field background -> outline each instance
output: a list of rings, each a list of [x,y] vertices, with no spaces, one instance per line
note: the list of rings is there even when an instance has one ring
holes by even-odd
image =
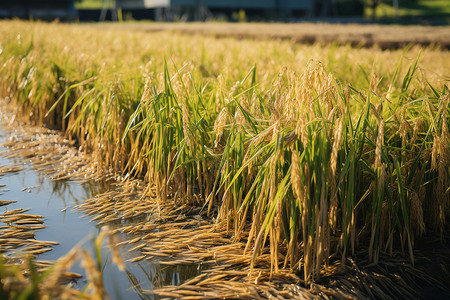
[[[331,274],[330,257],[342,261],[362,255],[367,264],[376,264],[387,257],[407,257],[412,265],[415,260],[415,250],[424,236],[443,240],[448,235],[450,162],[449,131],[449,72],[448,29],[444,27],[401,27],[306,24],[287,25],[275,24],[119,24],[79,25],[2,21],[0,25],[1,78],[0,95],[16,109],[18,119],[59,129],[82,150],[91,155],[99,176],[108,170],[124,176],[141,178],[148,184],[147,196],[162,206],[169,201],[180,206],[200,207],[204,218],[215,221],[233,242],[240,243],[240,268],[246,271],[235,279],[244,284],[249,273],[258,287],[257,269],[266,280],[288,268],[304,286]],[[397,47],[382,47],[387,36],[396,36]],[[319,38],[302,45],[302,35],[315,36]],[[434,270],[436,277],[445,278],[445,270]],[[425,48],[415,37],[428,38]],[[190,249],[189,242],[173,245]],[[200,244],[197,254],[207,252]],[[369,37],[377,42],[363,44]],[[397,293],[393,288],[385,293]]]
[[[408,26],[367,24],[340,24],[318,23],[294,23],[290,24],[280,23],[169,23],[160,23],[132,22],[130,23],[93,25],[99,27],[115,29],[120,28],[152,32],[157,31],[173,31],[185,34],[193,34],[220,37],[228,37],[258,39],[284,39],[292,42],[312,44],[314,43],[348,45],[359,47],[364,46],[369,47],[374,46],[385,49],[401,48],[410,45],[438,45],[445,49],[450,49],[450,28],[446,26],[428,26],[412,25]]]
[[[416,16],[427,17],[448,17],[450,13],[450,9],[446,0],[399,0],[399,6],[398,17],[412,17]],[[375,13],[377,18],[394,18],[396,15],[392,0],[382,0],[378,6]],[[76,9],[102,9],[104,1],[100,0],[81,0],[76,2]],[[368,6],[365,11],[365,16],[371,16],[373,12]],[[110,0],[107,7],[112,7],[113,5]]]

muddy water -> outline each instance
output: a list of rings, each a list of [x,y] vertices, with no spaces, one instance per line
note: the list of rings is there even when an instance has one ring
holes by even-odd
[[[33,169],[32,165],[24,159],[7,159],[0,155],[0,165],[23,167],[21,171],[3,174],[0,178],[0,185],[6,185],[0,188],[0,200],[16,200],[16,202],[7,206],[8,211],[17,208],[31,209],[27,213],[41,215],[45,217],[46,228],[36,232],[36,239],[43,241],[52,241],[60,243],[51,251],[38,255],[37,259],[54,261],[65,254],[73,247],[78,244],[82,244],[84,248],[94,253],[93,248],[93,240],[100,230],[100,226],[94,222],[89,221],[88,217],[81,212],[74,210],[73,206],[81,203],[85,200],[93,197],[97,193],[106,189],[95,182],[81,183],[70,181],[56,182]],[[138,299],[153,298],[153,295],[137,290],[133,283],[138,282],[142,289],[146,290],[167,285],[177,285],[199,273],[197,266],[160,266],[157,261],[143,261],[136,263],[128,262],[133,258],[140,255],[137,251],[129,252],[130,246],[120,246],[120,253],[126,264],[126,272],[121,272],[111,261],[110,251],[103,250],[104,273],[103,272],[106,289],[112,299]],[[9,139],[11,134],[4,131],[0,128],[0,145]],[[85,275],[83,269],[77,265],[70,271]],[[85,276],[76,283],[81,289],[85,284]],[[8,150],[0,146],[0,153]],[[125,239],[124,235],[118,237]],[[1,207],[2,213],[5,208]]]

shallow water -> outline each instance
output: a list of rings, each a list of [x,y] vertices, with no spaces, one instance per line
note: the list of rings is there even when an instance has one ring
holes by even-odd
[[[38,255],[36,260],[47,260],[54,261],[65,254],[76,245],[81,243],[85,249],[89,250],[93,254],[93,241],[101,229],[95,222],[91,222],[86,215],[73,209],[73,206],[81,203],[85,200],[91,198],[104,189],[98,183],[92,182],[82,184],[72,181],[56,182],[33,169],[32,165],[24,159],[6,159],[0,155],[0,165],[11,166],[19,166],[25,169],[12,173],[7,173],[0,177],[0,184],[5,186],[0,188],[0,200],[17,200],[17,202],[7,206],[8,211],[17,208],[30,209],[27,213],[41,215],[45,217],[46,228],[36,232],[35,236],[37,240],[59,242],[51,251]],[[104,270],[103,274],[105,287],[112,299],[139,299],[148,298],[153,299],[154,295],[143,295],[135,290],[132,282],[138,281],[143,289],[150,289],[168,284],[177,285],[199,273],[200,269],[196,266],[189,265],[167,266],[160,266],[157,261],[143,261],[136,263],[126,262],[139,255],[138,251],[128,252],[133,246],[120,246],[120,253],[126,264],[126,272],[121,272],[111,261],[111,256],[108,250],[103,249]],[[0,145],[9,139],[9,134],[0,128]],[[70,271],[84,275],[83,269],[77,265]],[[76,283],[81,289],[85,283],[85,276]],[[119,233],[119,238],[126,239],[125,235]],[[0,146],[0,152],[8,150]],[[1,206],[2,211],[6,208]]]

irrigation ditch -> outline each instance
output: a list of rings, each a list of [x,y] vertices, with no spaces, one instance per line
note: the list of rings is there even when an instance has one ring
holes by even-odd
[[[95,180],[92,176],[86,176],[89,170],[83,169],[83,175],[72,174],[71,179],[66,179],[67,175],[86,164],[85,157],[80,157],[70,143],[55,132],[41,128],[21,125],[19,131],[4,125],[0,129],[0,179],[1,183],[0,202],[2,207],[0,237],[2,242],[0,248],[7,262],[25,262],[28,255],[36,259],[35,266],[43,271],[52,267],[55,261],[70,252],[75,247],[85,247],[91,255],[95,255],[96,238],[102,231],[102,222],[91,222],[89,216],[73,207],[94,196],[114,189],[114,185],[104,181]],[[121,271],[111,260],[111,253],[103,242],[101,252],[103,283],[105,290],[114,299],[141,299],[135,285],[139,281],[139,288],[151,289],[168,284],[178,284],[195,275],[202,269],[196,265],[160,265],[157,260],[146,263],[130,263],[139,255],[128,242],[129,235],[116,234],[121,256],[125,263],[125,269]],[[87,286],[86,270],[81,264],[76,264],[63,274],[64,282],[71,282],[74,288],[82,290]],[[126,225],[131,226],[141,223],[141,219],[131,218],[123,222],[108,222],[109,233]],[[71,170],[67,171],[66,165],[72,165]]]

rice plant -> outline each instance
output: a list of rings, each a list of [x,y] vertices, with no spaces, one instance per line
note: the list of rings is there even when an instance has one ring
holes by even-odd
[[[151,33],[111,32],[64,25],[32,24],[15,21],[2,23],[0,85],[0,95],[19,108],[23,118],[60,129],[82,149],[91,153],[99,173],[109,168],[126,176],[144,177],[149,186],[156,186],[158,202],[169,198],[180,203],[200,206],[219,222],[224,221],[235,240],[244,240],[255,264],[260,254],[270,252],[272,273],[281,268],[290,268],[303,272],[306,284],[318,279],[329,264],[329,257],[335,252],[344,260],[363,248],[372,262],[377,263],[381,252],[393,254],[397,248],[413,259],[414,240],[425,233],[437,232],[443,235],[449,211],[450,146],[449,141],[449,93],[445,75],[448,70],[448,52],[431,48],[384,52],[374,49],[355,49],[347,47],[294,46],[288,42],[234,40]],[[161,42],[151,47],[144,41],[150,38]],[[48,34],[37,35],[37,29]]]

